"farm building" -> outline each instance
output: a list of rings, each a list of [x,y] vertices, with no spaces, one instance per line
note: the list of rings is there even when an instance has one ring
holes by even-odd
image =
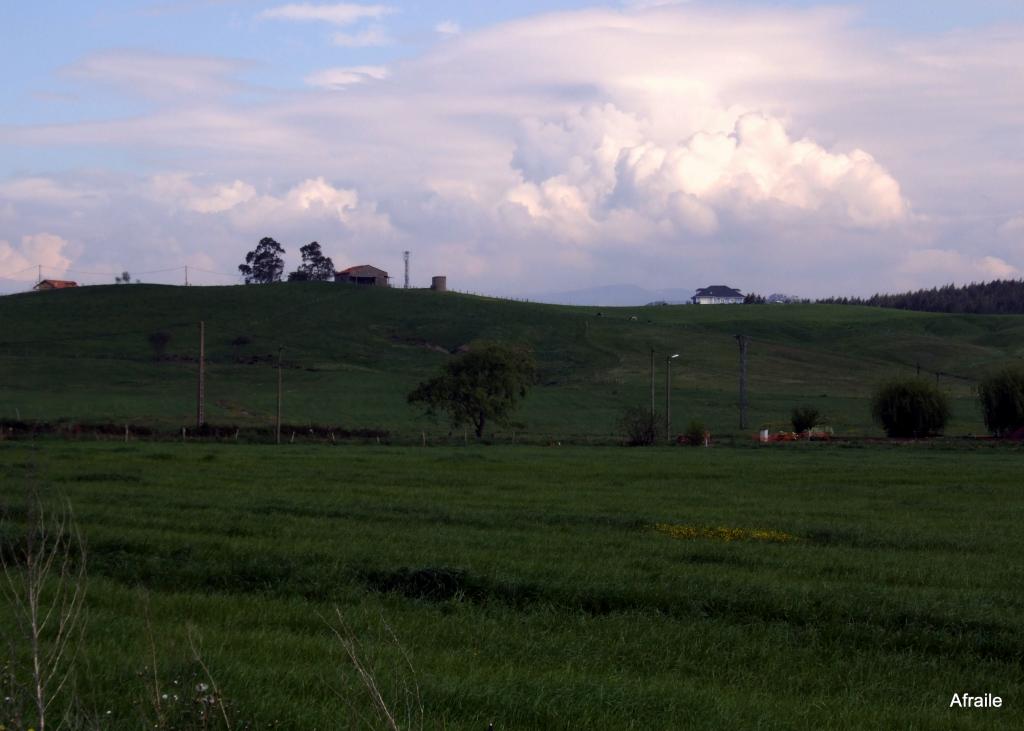
[[[387,272],[370,265],[358,265],[340,271],[335,274],[335,282],[351,283],[362,285],[387,287],[389,278]]]
[[[46,279],[41,281],[32,288],[36,291],[43,291],[60,289],[73,288],[78,287],[77,282],[65,280]]]
[[[743,304],[744,300],[744,295],[737,289],[722,285],[716,285],[698,289],[691,301],[695,304]]]

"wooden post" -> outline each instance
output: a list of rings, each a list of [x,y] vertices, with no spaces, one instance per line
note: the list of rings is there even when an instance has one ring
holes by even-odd
[[[276,423],[276,443],[280,445],[281,441],[282,407],[282,368],[283,346],[279,346],[279,354],[277,366],[277,400]]]
[[[651,401],[651,418],[654,419],[655,409],[655,350],[653,346],[650,349],[650,379]]]
[[[198,374],[197,397],[197,429],[201,429],[205,423],[205,325],[203,321],[199,322],[199,357]]]
[[[421,431],[421,443],[424,448],[426,445],[426,440],[425,431]]]
[[[747,397],[747,356],[748,346],[750,338],[745,335],[736,335],[735,337],[738,341],[740,353],[739,396],[740,420],[740,429],[747,429],[747,410],[748,406]]]

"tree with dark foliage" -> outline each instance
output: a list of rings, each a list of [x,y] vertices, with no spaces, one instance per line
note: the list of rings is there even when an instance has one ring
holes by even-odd
[[[314,241],[307,245],[300,248],[302,263],[297,270],[288,274],[288,281],[329,281],[333,280],[335,273],[333,261],[329,257],[325,257],[322,252],[319,243]]]
[[[881,425],[889,437],[908,438],[918,438],[941,434],[951,414],[948,397],[939,388],[927,381],[919,379],[900,380],[884,384],[877,389],[872,401],[872,415],[875,421]]]
[[[523,348],[494,343],[477,345],[446,363],[438,376],[420,384],[407,397],[408,403],[423,403],[428,415],[435,416],[440,412],[446,413],[454,427],[467,423],[472,424],[477,438],[481,438],[488,423],[509,424],[511,414],[536,379],[536,368],[531,354]]]
[[[978,394],[987,428],[994,436],[1007,436],[1024,427],[1024,369],[1018,366],[1005,369],[984,379],[979,385]]]
[[[246,253],[245,263],[238,267],[244,278],[246,284],[254,283],[267,284],[280,281],[284,268],[283,256],[285,251],[281,245],[272,238],[266,237],[261,239],[255,250]]]

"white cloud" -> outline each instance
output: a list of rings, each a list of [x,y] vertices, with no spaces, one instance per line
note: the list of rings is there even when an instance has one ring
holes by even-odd
[[[59,273],[68,269],[72,260],[67,256],[65,250],[69,245],[67,241],[61,237],[48,232],[22,236],[19,245],[14,245],[4,240],[0,240],[0,272],[4,272],[8,278],[30,281],[36,277],[38,269],[33,268],[42,265],[44,269],[44,276],[53,276],[55,272]]]
[[[356,84],[365,83],[369,81],[386,79],[389,75],[388,69],[383,66],[354,66],[325,69],[316,72],[305,77],[306,84],[311,86],[329,89],[337,89]]]
[[[232,79],[235,74],[251,65],[247,62],[213,57],[155,53],[146,51],[106,51],[88,55],[64,69],[64,73],[72,78],[117,86],[146,97],[157,98],[172,97],[177,101],[221,94],[239,89],[239,84]]]
[[[927,275],[931,281],[942,278],[946,281],[961,283],[997,279],[1020,278],[1021,270],[1000,258],[993,256],[970,257],[956,250],[940,249],[925,249],[908,252],[899,266],[899,272],[910,276],[909,281],[918,281],[921,275]]]
[[[739,116],[730,132],[700,131],[678,144],[663,144],[640,119],[609,105],[581,111],[555,123],[528,121],[514,157],[526,181],[509,192],[508,201],[522,205],[533,218],[547,218],[554,230],[565,232],[570,239],[592,238],[596,228],[614,212],[636,214],[670,230],[677,228],[704,236],[716,232],[721,212],[750,220],[762,220],[773,213],[790,216],[814,215],[841,225],[878,227],[902,221],[908,211],[897,181],[865,151],[832,154],[811,140],[791,140],[779,119],[753,112]]]
[[[165,103],[154,113],[51,125],[0,126],[0,139],[20,149],[109,151],[152,176],[156,160],[175,159],[184,171],[162,197],[138,191],[136,178],[124,173],[44,175],[39,170],[3,185],[18,209],[7,238],[49,230],[55,214],[67,212],[65,234],[91,252],[108,246],[139,247],[139,257],[174,240],[191,256],[203,245],[228,267],[253,235],[328,239],[372,262],[373,254],[412,245],[423,264],[473,279],[463,289],[518,291],[629,281],[667,287],[726,281],[753,288],[806,294],[869,293],[886,287],[940,283],[958,266],[974,276],[1001,275],[1024,263],[1013,223],[999,227],[997,213],[1017,209],[1024,163],[1011,153],[1024,122],[1024,96],[1012,94],[1024,59],[1024,33],[976,31],[904,41],[851,23],[849,10],[648,4],[643,8],[552,13],[459,34],[392,65],[330,67],[306,75],[307,90],[279,94],[239,85],[235,63],[210,64],[208,58],[152,61],[153,78],[124,69],[135,58],[126,54],[119,63],[83,63],[81,96],[86,99],[95,81],[114,81],[140,95],[157,86]],[[275,18],[327,22],[345,45],[386,42],[376,15],[324,10],[367,6],[279,5]],[[86,190],[100,202],[90,208],[75,198]]]
[[[344,33],[340,32],[332,35],[332,41],[335,45],[348,48],[359,48],[391,45],[394,41],[384,29],[378,26],[374,26],[355,33]]]
[[[1024,235],[1024,215],[1020,215],[1009,219],[999,227],[999,233],[1005,236],[1011,236],[1009,237]]]
[[[434,29],[436,33],[446,36],[453,36],[461,34],[462,30],[460,24],[452,20],[445,20],[435,25]]]
[[[296,21],[318,21],[337,26],[348,26],[366,19],[379,19],[396,11],[393,7],[379,4],[369,5],[349,3],[319,4],[297,3],[270,8],[260,13],[260,18]]]
[[[8,181],[0,184],[0,200],[5,199],[12,201],[65,205],[80,205],[98,201],[103,197],[103,193],[83,186],[75,187],[65,185],[51,178],[45,177],[28,177]]]

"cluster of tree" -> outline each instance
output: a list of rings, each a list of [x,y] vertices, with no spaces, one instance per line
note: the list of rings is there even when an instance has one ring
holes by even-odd
[[[245,283],[267,284],[281,281],[284,270],[284,259],[285,250],[274,238],[266,237],[261,239],[256,248],[246,254],[245,262],[238,267],[244,278]],[[314,241],[300,248],[302,262],[296,270],[288,274],[288,281],[331,281],[336,273],[333,262],[329,257],[324,256],[319,243]]]
[[[822,304],[843,304],[873,306],[932,312],[981,314],[1024,314],[1024,280],[996,280],[988,283],[974,283],[959,287],[952,285],[897,294],[876,294],[868,298],[848,297],[836,297],[817,300]]]
[[[951,410],[948,397],[935,385],[923,379],[909,379],[882,384],[877,390],[872,401],[872,415],[890,437],[924,437],[941,433],[950,417]],[[1024,368],[1017,366],[1004,369],[983,379],[976,390],[986,426],[991,434],[1000,438],[1024,432]]]

